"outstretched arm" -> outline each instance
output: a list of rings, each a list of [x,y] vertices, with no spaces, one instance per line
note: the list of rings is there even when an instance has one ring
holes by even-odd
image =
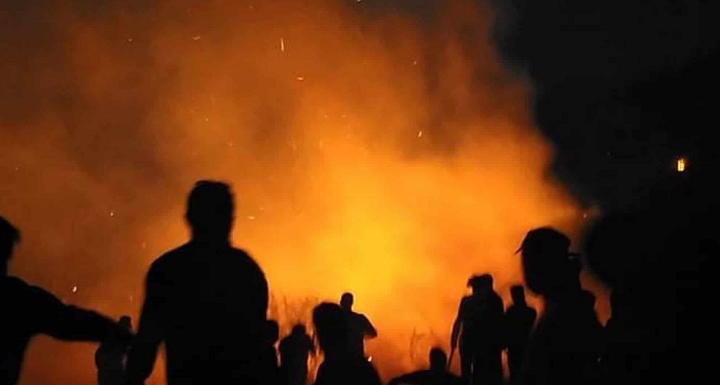
[[[160,323],[159,310],[160,297],[158,291],[157,282],[151,269],[146,280],[146,296],[141,315],[138,333],[136,338],[128,354],[127,363],[127,372],[128,384],[132,385],[141,384],[151,375],[154,366],[158,348],[164,337]]]
[[[28,306],[34,308],[35,314],[34,320],[37,324],[37,330],[58,339],[72,341],[100,341],[113,339],[120,340],[127,340],[131,339],[131,333],[110,319],[96,312],[65,304],[52,294],[38,287],[29,287],[32,300],[28,302]]]

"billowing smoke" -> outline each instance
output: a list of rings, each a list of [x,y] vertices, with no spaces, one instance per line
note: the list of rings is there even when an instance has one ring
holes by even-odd
[[[381,333],[368,347],[384,377],[422,364],[430,344],[447,344],[450,327],[470,273],[492,272],[500,293],[506,298],[509,286],[522,281],[515,250],[527,229],[549,223],[572,232],[582,220],[579,209],[547,172],[553,151],[532,124],[527,83],[502,68],[489,40],[490,10],[471,1],[428,1],[433,12],[407,12],[406,6],[390,7],[362,1],[175,1],[52,3],[11,1],[3,5],[0,42],[3,58],[0,93],[0,212],[23,229],[23,241],[11,266],[12,273],[52,290],[66,301],[96,308],[113,316],[139,313],[143,276],[153,258],[188,238],[182,218],[185,196],[196,179],[213,178],[231,182],[239,203],[233,242],[253,254],[267,273],[274,299],[273,309],[285,329],[304,314],[300,304],[322,299],[337,300],[344,290],[354,291],[358,310],[367,314]],[[31,346],[24,372],[24,384],[90,383],[94,380],[93,345],[57,343],[40,338]]]

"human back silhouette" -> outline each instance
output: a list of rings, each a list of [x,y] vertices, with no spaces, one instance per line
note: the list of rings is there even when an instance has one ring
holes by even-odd
[[[357,355],[361,357],[365,357],[364,340],[369,339],[376,338],[378,334],[377,331],[365,314],[358,313],[353,310],[354,300],[354,296],[351,292],[342,293],[340,305],[345,312],[348,319],[349,328],[348,347],[350,353]]]
[[[193,234],[189,242],[161,256],[152,264],[146,277],[145,298],[140,319],[138,334],[128,356],[127,373],[130,384],[142,384],[151,373],[159,345],[164,342],[166,350],[166,372],[168,385],[217,383],[262,384],[268,373],[266,319],[268,303],[268,285],[262,270],[247,253],[230,245],[229,238],[234,219],[234,198],[228,185],[218,181],[198,181],[188,197],[186,218]]]
[[[351,329],[346,311],[336,304],[324,302],[313,309],[313,320],[319,345],[323,352],[325,357],[317,372],[315,385],[381,385],[380,377],[369,361],[347,349],[347,343]]]
[[[524,357],[524,352],[533,326],[537,316],[537,312],[533,308],[528,306],[525,299],[524,287],[519,285],[511,287],[511,296],[514,303],[505,311],[505,342],[508,353],[508,365],[511,383],[517,383]]]
[[[493,289],[493,277],[489,274],[471,276],[466,285],[472,287],[472,295],[463,297],[453,326],[451,338],[451,349],[459,348],[463,380],[466,384],[481,385],[479,384],[498,385],[502,383],[502,329],[503,307],[502,300]]]
[[[45,334],[60,340],[75,341],[99,341],[108,340],[127,343],[132,336],[131,332],[110,319],[92,311],[66,305],[53,295],[41,288],[29,285],[19,278],[8,276],[8,264],[16,244],[20,239],[20,231],[0,215],[0,299],[3,311],[3,326],[0,330],[0,384],[7,385],[16,384],[19,379],[25,351],[32,337],[38,334]]]
[[[282,339],[279,346],[281,361],[281,371],[285,380],[288,385],[306,385],[308,376],[308,357],[315,352],[314,344],[311,338],[307,333],[305,326],[302,324],[296,324],[289,335]]]

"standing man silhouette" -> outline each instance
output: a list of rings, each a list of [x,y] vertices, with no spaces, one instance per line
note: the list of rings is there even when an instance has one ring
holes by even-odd
[[[502,363],[501,359],[502,345],[501,337],[502,331],[503,305],[502,300],[493,289],[493,279],[489,273],[469,278],[467,285],[472,287],[472,295],[464,297],[461,301],[457,317],[453,326],[451,341],[451,349],[458,347],[458,341],[463,380],[466,384],[481,385],[500,385],[502,381]]]
[[[160,343],[165,342],[167,381],[169,385],[220,383],[262,384],[266,382],[268,341],[266,333],[268,300],[268,285],[262,270],[247,253],[230,245],[229,237],[234,220],[234,198],[227,184],[214,181],[201,181],[196,183],[188,198],[186,216],[192,235],[189,242],[163,255],[152,264],[146,277],[145,300],[142,310],[137,338],[129,353],[127,369],[130,384],[142,384],[151,373]]]
[[[537,316],[537,312],[533,308],[528,306],[525,299],[524,287],[519,285],[511,287],[511,295],[514,303],[509,307],[505,313],[505,326],[506,334],[505,338],[508,356],[508,364],[511,383],[517,383],[524,358],[524,352],[533,326]]]
[[[374,338],[378,335],[377,331],[367,317],[363,314],[357,313],[352,310],[354,302],[354,297],[352,293],[346,292],[341,297],[340,305],[347,315],[349,327],[348,344],[348,353],[365,358],[364,343],[365,338]]]
[[[306,327],[302,324],[296,324],[289,335],[282,339],[279,346],[281,361],[281,371],[286,379],[288,385],[306,385],[308,376],[308,359],[310,355],[315,353],[315,347],[311,337],[307,334]]]

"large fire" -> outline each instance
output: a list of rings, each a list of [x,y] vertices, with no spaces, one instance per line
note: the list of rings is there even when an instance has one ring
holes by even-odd
[[[369,2],[255,1],[237,3],[174,1],[167,5],[95,6],[90,10],[66,6],[33,17],[46,18],[49,30],[12,54],[18,64],[4,73],[19,91],[3,94],[2,187],[0,210],[26,232],[11,271],[60,294],[66,300],[116,315],[139,312],[143,275],[153,258],[187,239],[182,217],[185,196],[195,179],[216,178],[232,182],[239,204],[233,241],[254,255],[267,274],[273,295],[272,315],[280,319],[284,331],[318,300],[338,300],[343,290],[355,292],[357,310],[366,313],[381,333],[367,348],[384,376],[424,364],[428,346],[447,343],[451,324],[470,273],[491,272],[496,278],[496,289],[507,299],[509,286],[523,281],[514,251],[528,228],[549,224],[574,232],[583,217],[559,184],[547,175],[553,151],[531,122],[528,84],[502,67],[489,40],[490,12],[470,1],[428,1],[427,9],[411,12]],[[60,345],[40,339],[28,354],[24,383],[93,383],[92,346]]]

